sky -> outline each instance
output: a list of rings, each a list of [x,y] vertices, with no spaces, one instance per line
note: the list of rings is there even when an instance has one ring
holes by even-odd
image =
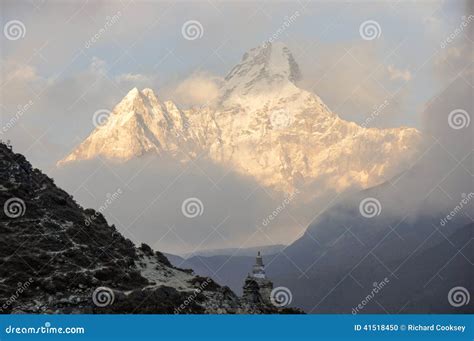
[[[420,114],[423,104],[441,88],[433,69],[439,56],[446,51],[439,45],[461,22],[464,9],[461,1],[377,2],[353,1],[232,2],[198,1],[185,2],[126,1],[2,1],[1,27],[13,19],[24,23],[24,37],[17,40],[1,39],[1,69],[2,122],[8,122],[20,106],[35,102],[23,116],[18,129],[12,129],[9,136],[22,150],[39,138],[52,151],[50,160],[43,159],[45,166],[51,165],[93,130],[91,119],[94,112],[103,108],[112,108],[133,86],[153,88],[162,100],[172,99],[184,108],[207,98],[192,95],[196,88],[212,92],[215,83],[229,72],[246,51],[273,37],[287,44],[301,68],[303,77],[299,85],[319,95],[328,106],[343,118],[360,123],[378,106],[389,98],[391,103],[372,125],[381,127],[406,126],[421,127]],[[183,24],[191,20],[198,21],[202,27],[202,38],[187,41],[182,34]],[[379,38],[364,41],[360,34],[360,25],[369,19],[379,23]],[[283,24],[291,18],[288,28]],[[25,141],[25,133],[31,138]]]
[[[54,165],[94,130],[92,118],[95,111],[111,108],[133,87],[154,89],[161,101],[171,99],[183,108],[202,104],[214,95],[220,81],[242,57],[245,52],[271,39],[286,43],[300,67],[303,76],[298,85],[320,96],[330,109],[343,118],[361,124],[383,103],[389,103],[369,126],[382,127],[412,126],[424,131],[427,125],[424,113],[428,102],[444,89],[455,76],[469,65],[466,56],[473,55],[460,44],[467,38],[466,31],[454,34],[466,18],[466,9],[463,1],[243,1],[95,1],[4,0],[0,4],[0,26],[3,32],[0,38],[0,91],[2,140],[10,139],[16,151],[25,154],[34,165],[48,174],[58,172]],[[255,206],[267,211],[283,200],[279,197],[269,200],[257,197],[248,203],[248,210]],[[184,29],[191,22],[197,23],[198,37],[191,40]],[[72,188],[70,173],[67,177],[57,176],[66,187]],[[247,180],[229,181],[229,186],[241,183],[251,187],[253,182]],[[374,23],[375,35],[362,29],[368,23]],[[91,203],[88,193],[77,194],[82,202]],[[14,20],[20,33],[7,30]],[[103,202],[105,197],[95,194],[95,205]],[[221,194],[216,201],[224,200],[227,195]],[[120,221],[126,218],[127,213],[122,211]],[[170,207],[164,206],[161,211],[166,212]],[[111,186],[109,192],[118,188]]]

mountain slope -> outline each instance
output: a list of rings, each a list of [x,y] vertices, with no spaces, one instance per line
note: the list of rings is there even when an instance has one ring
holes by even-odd
[[[106,124],[95,129],[90,136],[59,164],[88,159],[100,156],[123,162],[151,151],[184,160],[203,153],[216,163],[229,166],[236,172],[254,177],[262,185],[286,192],[291,192],[296,188],[305,188],[304,195],[315,197],[328,190],[339,192],[351,187],[365,188],[380,183],[405,168],[416,155],[421,138],[417,129],[407,128],[385,129],[365,128],[341,119],[326,106],[318,96],[297,87],[295,81],[301,77],[299,68],[287,47],[279,43],[253,49],[244,55],[242,61],[231,70],[223,83],[219,100],[211,107],[181,110],[172,103],[161,104],[150,89],[139,91],[135,88],[114,108],[113,113]]]
[[[363,259],[368,250],[354,258],[355,252],[349,249],[349,244],[344,241],[340,242],[347,250],[345,260],[340,255],[335,261],[331,261],[333,254],[324,257],[302,277],[289,259],[283,254],[268,255],[265,259],[267,275],[275,280],[275,285],[290,287],[295,303],[310,313],[355,313],[351,311],[371,292],[374,282],[378,283],[388,278],[387,286],[377,294],[373,300],[357,313],[438,313],[474,313],[474,301],[458,308],[450,306],[447,299],[450,289],[457,286],[466,287],[471,293],[474,286],[473,272],[474,254],[474,224],[470,223],[458,229],[446,239],[439,235],[432,236],[428,242],[409,257],[395,253],[391,249],[384,253],[377,249],[374,253],[378,258],[392,252],[393,257],[382,265],[373,255]],[[191,268],[201,275],[214,277],[220,284],[229,286],[233,291],[240,293],[242,289],[242,278],[247,272],[253,261],[252,257],[240,256],[218,256],[206,257],[198,256],[185,260],[175,256],[170,259],[172,263]],[[405,241],[393,239],[390,243],[401,249]],[[401,264],[400,271],[395,271],[396,277],[392,276],[386,267],[395,270]],[[353,263],[347,268],[347,259],[352,259]],[[354,268],[350,276],[346,276],[351,268]]]
[[[83,142],[67,157],[58,164],[63,164],[77,160],[87,160],[101,155],[107,158],[125,161],[149,152],[154,152],[160,155],[167,155],[179,158],[186,157],[182,152],[181,148],[192,147],[191,143],[187,143],[188,135],[186,118],[182,112],[171,102],[160,103],[151,89],[138,90],[134,87],[113,110],[106,123],[97,127],[87,139]]]
[[[30,165],[22,155],[13,153],[6,145],[0,143],[0,201],[5,206],[0,218],[0,312],[5,313],[269,313],[292,312],[292,310],[281,310],[271,306],[250,303],[236,296],[229,288],[219,286],[209,278],[195,276],[189,271],[173,267],[165,256],[144,244],[137,248],[107,223],[102,214],[91,209],[84,209],[77,204],[70,195],[55,186],[52,180]]]
[[[411,169],[385,183],[344,197],[317,217],[302,237],[280,252],[266,257],[266,272],[276,285],[291,288],[295,304],[309,313],[351,313],[373,289],[373,283],[379,283],[387,278],[389,283],[373,300],[357,313],[473,313],[474,307],[473,300],[461,307],[451,306],[447,298],[449,291],[455,287],[465,287],[472,295],[474,266],[474,245],[472,215],[474,208],[474,183],[469,172],[472,168],[472,157],[464,159],[463,166],[453,164],[444,146],[433,146],[422,161]],[[240,289],[240,277],[246,272],[251,261],[247,256],[193,257],[186,260],[172,259],[177,263],[193,269],[201,275],[212,275],[220,284],[229,286],[238,293]],[[374,198],[373,215],[368,207],[360,206],[367,198]],[[470,148],[471,144],[457,146],[458,150]],[[468,88],[463,95],[471,96]],[[456,98],[452,92],[447,98]],[[442,188],[437,187],[442,179]]]

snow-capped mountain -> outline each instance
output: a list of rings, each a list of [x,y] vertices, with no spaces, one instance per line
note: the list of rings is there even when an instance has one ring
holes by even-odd
[[[299,91],[293,83],[301,78],[300,70],[291,53],[287,47],[281,43],[275,43],[268,46],[255,48],[244,54],[241,62],[233,68],[225,78],[225,82],[222,87],[222,96],[221,100],[224,104],[229,105],[233,103],[240,103],[245,106],[249,106],[254,110],[266,104],[257,100],[258,98],[263,99],[279,98],[283,94],[286,98]],[[251,98],[255,99],[251,103],[247,102]]]
[[[135,88],[116,106],[106,124],[99,127],[69,155],[58,163],[63,164],[74,161],[90,159],[98,156],[123,161],[151,152],[170,155],[184,161],[202,153],[215,162],[231,165],[236,172],[252,176],[263,185],[290,193],[295,187],[312,187],[312,196],[328,189],[340,191],[352,186],[363,188],[380,183],[405,168],[417,153],[417,147],[421,139],[420,133],[412,128],[381,129],[373,128],[364,128],[352,122],[342,120],[326,106],[318,96],[298,87],[295,83],[301,76],[299,68],[287,47],[280,43],[255,48],[246,53],[240,63],[233,68],[225,78],[217,104],[206,108],[181,110],[171,101],[160,103],[151,89],[140,90]]]
[[[187,120],[183,113],[170,101],[160,103],[151,89],[140,90],[133,88],[113,110],[105,124],[98,126],[86,140],[67,157],[58,164],[79,160],[91,159],[100,155],[110,159],[127,160],[153,151],[159,154],[169,154],[182,157],[181,148],[192,148],[192,144],[187,146],[188,137]]]

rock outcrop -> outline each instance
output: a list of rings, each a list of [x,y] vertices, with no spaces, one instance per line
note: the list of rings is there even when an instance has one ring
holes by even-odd
[[[119,233],[114,226],[110,226],[101,214],[91,209],[85,209],[78,205],[70,195],[56,186],[52,179],[33,167],[22,155],[13,153],[10,147],[0,142],[0,202],[3,207],[0,217],[0,313],[223,313],[280,313],[289,311],[267,304],[256,304],[240,298],[227,287],[221,287],[210,278],[196,276],[190,271],[173,267],[165,256],[144,244],[139,248]]]

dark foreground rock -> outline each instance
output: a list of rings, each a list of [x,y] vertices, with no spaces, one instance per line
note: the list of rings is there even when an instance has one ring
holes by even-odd
[[[102,214],[91,209],[85,209],[78,205],[70,195],[56,186],[52,179],[33,167],[22,155],[13,153],[9,147],[0,142],[0,204],[4,207],[0,212],[0,313],[176,313],[185,314],[218,313],[227,314],[298,313],[292,309],[281,309],[265,303],[255,303],[238,297],[227,287],[220,286],[208,277],[197,277],[192,272],[174,267],[162,253],[156,252],[144,244],[138,248],[129,240],[123,237],[113,225],[109,225]]]

